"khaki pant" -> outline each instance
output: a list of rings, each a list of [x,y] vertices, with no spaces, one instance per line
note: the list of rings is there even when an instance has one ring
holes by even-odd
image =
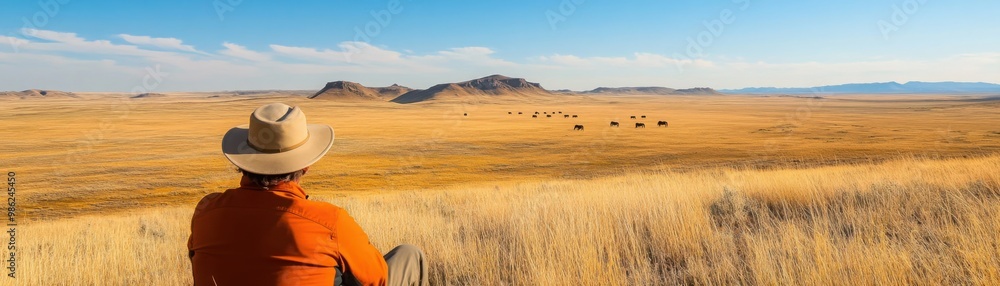
[[[403,244],[396,247],[384,255],[388,268],[388,286],[428,286],[427,267],[423,252],[416,246],[407,244]]]

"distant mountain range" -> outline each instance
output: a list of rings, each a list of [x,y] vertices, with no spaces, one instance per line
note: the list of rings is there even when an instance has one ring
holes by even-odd
[[[608,87],[601,87],[588,91],[581,92],[585,94],[614,94],[655,95],[703,95],[720,94],[713,89],[704,87],[685,89],[676,89],[664,87],[659,87],[653,86],[651,87],[618,87],[614,88]]]
[[[895,82],[873,83],[858,83],[824,86],[808,88],[786,88],[760,87],[737,89],[719,90],[724,93],[735,94],[804,94],[823,93],[827,94],[834,93],[879,94],[908,93],[983,93],[1000,92],[1000,85],[990,83],[974,82],[925,82],[914,81],[903,84]]]
[[[16,91],[12,91],[0,92],[0,98],[18,98],[22,99],[33,98],[78,98],[80,97],[71,92],[48,90],[30,89],[32,90]]]
[[[586,95],[595,96],[640,95],[708,95],[731,94],[927,94],[955,94],[1000,93],[1000,84],[976,82],[921,82],[915,81],[902,84],[896,82],[874,83],[857,83],[806,88],[787,88],[761,87],[721,90],[717,91],[707,87],[680,89],[654,86],[636,87],[600,87],[589,91],[555,90],[546,90],[541,85],[522,78],[514,78],[496,74],[480,78],[461,82],[437,84],[427,89],[415,89],[395,84],[384,87],[367,87],[358,83],[347,81],[338,81],[328,82],[322,89],[315,93],[305,90],[289,91],[283,90],[231,91],[225,92],[234,96],[304,96],[310,99],[345,101],[377,101],[401,103],[413,103],[431,101],[481,102],[499,100],[528,100],[567,96]],[[32,90],[0,92],[0,99],[7,98],[29,99],[38,98],[82,98],[71,92],[32,89]],[[172,96],[169,94],[146,93],[130,96],[136,99]]]
[[[487,100],[526,99],[531,99],[543,96],[576,95],[580,94],[597,95],[711,95],[720,93],[710,88],[677,89],[662,87],[601,87],[593,90],[579,92],[568,90],[549,91],[537,83],[530,82],[522,78],[514,78],[496,74],[485,77],[462,82],[437,84],[427,89],[412,89],[394,84],[388,87],[366,87],[357,83],[345,81],[336,81],[327,83],[323,89],[308,98],[313,99],[341,100],[354,101],[388,101],[398,103],[412,103],[430,101],[451,101],[474,102]]]

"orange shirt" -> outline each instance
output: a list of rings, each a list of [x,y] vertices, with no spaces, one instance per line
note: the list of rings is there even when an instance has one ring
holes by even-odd
[[[386,263],[382,255],[369,241],[368,237],[354,219],[341,208],[328,203],[307,200],[305,192],[297,183],[289,182],[264,190],[243,177],[241,187],[207,195],[199,202],[193,215],[188,247],[193,256],[191,260],[195,285],[333,285],[338,266],[345,273],[351,273],[355,279],[363,285],[385,285],[388,275]]]

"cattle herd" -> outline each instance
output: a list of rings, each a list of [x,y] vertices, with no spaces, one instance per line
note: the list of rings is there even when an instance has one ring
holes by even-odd
[[[535,111],[531,118],[538,118],[538,115],[545,115],[546,118],[550,118],[556,114],[563,114],[563,111],[547,112],[539,112]],[[668,127],[668,122],[662,120],[657,122],[657,127]],[[573,127],[573,131],[584,131],[584,126],[578,124]],[[645,128],[645,123],[641,122],[635,122],[635,128]],[[610,121],[610,127],[620,127],[620,123],[617,121]],[[574,114],[572,115],[568,114],[564,114],[562,118],[578,118],[578,115]],[[645,115],[640,115],[638,118],[644,119],[648,117]],[[637,119],[636,115],[632,115],[629,119]],[[512,115],[514,112],[508,112],[507,115]],[[523,114],[523,112],[517,112],[518,115]],[[469,116],[466,112],[463,116]]]

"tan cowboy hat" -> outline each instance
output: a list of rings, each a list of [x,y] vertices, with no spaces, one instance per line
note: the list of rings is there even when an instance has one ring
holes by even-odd
[[[232,163],[243,170],[253,173],[265,175],[285,174],[300,170],[313,164],[323,157],[329,151],[334,139],[334,132],[331,126],[323,124],[307,124],[306,117],[300,108],[280,103],[273,103],[259,107],[251,114],[249,125],[243,125],[232,128],[224,135],[222,142],[223,153]]]

